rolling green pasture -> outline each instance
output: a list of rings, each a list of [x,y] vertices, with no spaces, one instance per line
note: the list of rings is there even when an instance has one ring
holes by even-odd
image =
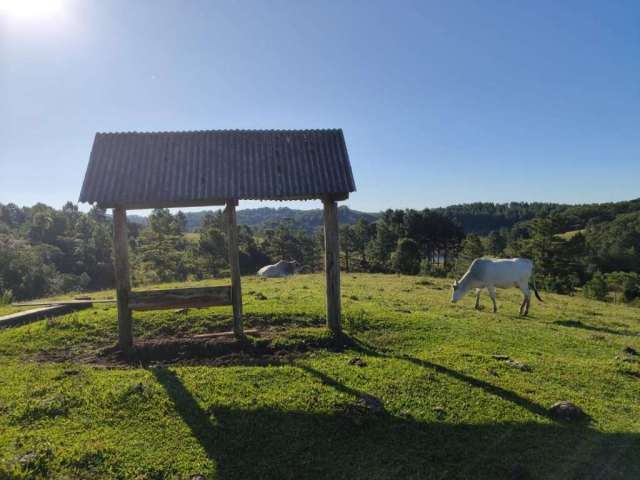
[[[519,295],[515,290],[498,292],[499,313],[493,315],[486,295],[483,311],[474,311],[472,295],[452,306],[447,281],[432,278],[365,274],[342,274],[343,316],[347,338],[336,341],[323,328],[324,276],[314,274],[282,279],[242,278],[247,328],[258,328],[261,336],[248,339],[250,347],[219,359],[180,357],[177,362],[109,363],[103,353],[117,341],[116,309],[107,305],[0,331],[0,478],[86,478],[326,479],[640,479],[640,356],[632,354],[640,349],[640,309],[541,292],[544,304],[533,299],[529,318],[518,317]],[[135,338],[144,344],[163,339],[230,329],[230,307],[195,310],[134,313]],[[570,400],[584,409],[589,419],[572,424],[553,419],[547,409],[558,400]],[[114,292],[98,292],[95,297],[112,297]],[[217,280],[190,286],[225,283]],[[511,362],[492,357],[506,354]]]

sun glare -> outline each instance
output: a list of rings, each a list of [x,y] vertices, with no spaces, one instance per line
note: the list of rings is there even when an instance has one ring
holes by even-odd
[[[64,0],[0,0],[0,16],[5,16],[10,19],[21,20],[50,19],[61,16],[64,12]]]

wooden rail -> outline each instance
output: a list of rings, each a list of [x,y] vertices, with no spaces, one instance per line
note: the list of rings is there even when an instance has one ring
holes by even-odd
[[[191,308],[232,305],[232,286],[214,286],[206,287],[171,289],[139,291],[130,291],[128,308],[134,310],[148,310],[182,308]],[[90,307],[94,304],[116,304],[116,299],[91,299],[81,300],[77,299],[63,300],[40,300],[12,304],[17,307],[54,306],[58,307],[62,306],[77,307]]]
[[[232,305],[231,286],[215,286],[213,287],[170,289],[166,290],[132,291],[129,294],[129,308],[138,311],[182,308],[197,308],[213,306],[217,306]]]
[[[69,300],[62,299],[60,300],[39,300],[24,302],[13,303],[12,306],[19,307],[42,306],[51,306],[70,305],[85,306],[90,307],[94,304],[111,304],[116,303],[116,299],[109,299],[79,300],[75,299]]]
[[[50,305],[30,310],[17,312],[12,314],[0,317],[0,329],[8,327],[13,327],[33,322],[45,318],[53,317],[66,314],[76,310],[89,307],[84,304],[78,304],[70,305],[66,305]]]

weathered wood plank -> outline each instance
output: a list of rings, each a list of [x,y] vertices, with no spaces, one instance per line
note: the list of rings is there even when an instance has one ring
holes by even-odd
[[[128,244],[126,210],[120,206],[113,209],[114,241],[114,263],[118,312],[119,347],[122,351],[126,351],[131,347],[133,342],[131,312],[129,305],[130,282],[128,258]]]
[[[233,313],[233,330],[238,338],[244,337],[243,329],[242,310],[241,278],[239,262],[238,241],[237,221],[236,214],[236,201],[228,201],[225,210],[227,220],[228,240],[228,251],[231,276],[231,281]]]
[[[339,254],[339,241],[338,214],[337,203],[331,198],[323,200],[324,211],[325,256],[326,296],[327,318],[327,326],[334,334],[340,334],[342,330],[341,319],[340,271]]]
[[[235,336],[235,332],[230,331],[228,332],[218,332],[194,335],[192,338],[200,339],[213,338],[232,336]],[[259,332],[257,329],[250,329],[248,330],[244,330],[244,334],[251,334]]]
[[[33,322],[39,320],[65,314],[83,308],[87,308],[87,305],[50,305],[44,307],[23,311],[0,317],[0,329],[9,327],[13,327]]]
[[[232,305],[232,290],[230,286],[215,286],[213,287],[191,288],[139,291],[133,291],[129,293],[129,308],[133,310],[155,310],[181,308],[197,308],[215,306]]]
[[[116,303],[116,299],[100,299],[98,300],[38,300],[26,302],[13,303],[12,305],[18,307],[43,306],[68,305],[90,306],[94,304],[111,304]]]

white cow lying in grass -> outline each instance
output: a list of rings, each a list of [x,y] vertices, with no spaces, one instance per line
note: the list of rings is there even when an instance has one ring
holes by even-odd
[[[476,289],[476,299],[475,308],[479,310],[479,302],[481,290],[486,288],[493,302],[493,311],[497,313],[496,298],[496,288],[502,288],[517,287],[523,292],[524,298],[520,308],[520,315],[528,315],[531,293],[529,286],[530,282],[537,299],[542,302],[535,285],[533,278],[533,264],[531,260],[523,258],[503,259],[480,259],[474,260],[468,270],[459,281],[454,281],[451,301],[454,303],[462,299],[469,290]]]
[[[294,274],[298,267],[299,267],[299,263],[296,261],[287,261],[281,260],[273,265],[268,265],[261,268],[256,274],[260,277],[270,278],[283,277]]]

